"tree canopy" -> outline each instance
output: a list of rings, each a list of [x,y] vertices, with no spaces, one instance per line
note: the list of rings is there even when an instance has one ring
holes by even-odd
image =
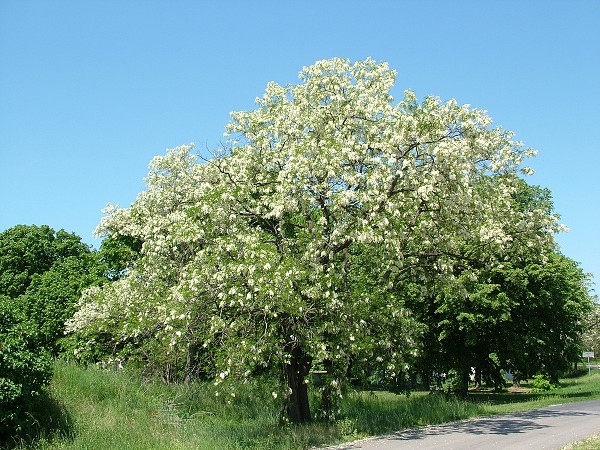
[[[13,298],[17,297],[25,292],[34,276],[49,270],[56,261],[73,256],[78,257],[82,254],[91,252],[89,247],[82,242],[80,237],[62,230],[56,231],[46,225],[39,226],[33,225],[17,225],[0,233],[0,294]]]
[[[79,236],[62,230],[56,231],[46,225],[18,225],[0,233],[0,440],[35,420],[29,413],[29,406],[35,397],[40,395],[43,385],[49,381],[52,373],[51,350],[56,354],[59,349],[58,340],[63,337],[65,321],[73,315],[75,303],[83,290],[99,279],[93,274],[94,259],[90,248],[82,242]]]
[[[578,359],[583,329],[583,319],[590,311],[589,276],[583,272],[576,262],[565,256],[550,242],[545,250],[524,246],[521,240],[516,239],[495,251],[496,265],[483,264],[478,260],[469,260],[455,266],[452,279],[434,282],[427,295],[407,296],[407,305],[420,322],[427,324],[423,352],[417,365],[427,379],[430,374],[455,372],[458,379],[455,390],[466,396],[469,377],[474,376],[478,384],[486,381],[499,387],[503,384],[502,370],[509,370],[522,379],[541,373],[556,381],[560,373],[569,367],[570,363]],[[550,217],[556,217],[549,190],[528,185],[521,179],[513,196],[515,210],[526,215],[538,210]]]

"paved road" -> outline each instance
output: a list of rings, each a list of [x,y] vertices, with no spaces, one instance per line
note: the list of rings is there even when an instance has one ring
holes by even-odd
[[[577,403],[560,405],[519,413],[455,422],[438,426],[407,430],[389,435],[364,440],[335,447],[336,450],[364,449],[375,450],[408,449],[482,450],[491,449],[497,450],[514,449],[558,449],[572,442],[600,433],[600,401],[588,401]]]

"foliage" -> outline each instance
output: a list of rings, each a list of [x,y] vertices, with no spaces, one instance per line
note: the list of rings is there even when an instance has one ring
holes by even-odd
[[[36,336],[39,345],[52,349],[56,353],[59,348],[57,341],[63,336],[65,320],[73,315],[73,306],[84,288],[101,281],[95,270],[95,256],[90,247],[81,242],[81,238],[75,234],[60,230],[56,232],[46,225],[40,226],[18,225],[0,233],[0,293],[15,300],[14,305],[22,310],[28,320],[32,322],[39,332]]]
[[[583,351],[593,351],[596,356],[600,355],[600,305],[596,296],[596,298],[591,309],[584,319],[584,324],[585,330],[583,336]]]
[[[37,420],[33,418],[32,412],[36,404],[42,401],[39,393],[51,376],[51,357],[48,349],[55,354],[61,350],[59,342],[64,334],[64,322],[73,315],[74,305],[84,288],[102,281],[95,268],[95,255],[87,245],[81,242],[81,238],[63,230],[56,231],[45,225],[18,225],[0,233],[0,422],[2,434],[27,432]]]
[[[556,252],[549,255],[546,261],[528,265],[516,271],[526,280],[526,284],[515,285],[514,279],[507,282],[507,291],[518,306],[513,315],[514,328],[508,331],[509,335],[505,339],[507,344],[504,350],[504,356],[508,366],[521,373],[526,377],[539,372],[549,376],[552,382],[556,383],[560,373],[569,369],[571,364],[579,360],[583,349],[582,340],[584,329],[583,320],[593,307],[589,292],[589,278],[574,260]]]
[[[115,235],[116,236],[106,238],[102,240],[97,256],[96,271],[103,277],[111,281],[115,281],[125,275],[128,269],[138,257],[140,253],[142,243],[138,240],[127,236]]]
[[[503,384],[502,369],[510,369],[522,379],[541,371],[556,380],[559,374],[577,360],[581,347],[582,321],[591,306],[588,277],[574,261],[560,254],[549,241],[546,248],[531,248],[516,229],[510,242],[494,255],[500,262],[492,267],[484,265],[478,260],[465,261],[455,268],[455,278],[431,286],[429,295],[407,297],[409,307],[420,321],[428,324],[423,355],[417,366],[423,374],[456,372],[457,392],[466,395],[470,376],[474,376],[477,386],[485,382],[499,389]],[[554,217],[551,199],[547,190],[520,182],[513,196],[515,208],[523,214],[540,217]]]
[[[74,312],[75,304],[84,289],[100,281],[96,275],[90,272],[90,254],[85,254],[77,257],[73,256],[56,261],[48,271],[33,276],[30,285],[23,296],[19,297],[18,301],[22,303],[30,320],[35,324],[39,332],[39,344],[50,349],[56,354],[61,348],[59,342],[64,335],[64,324],[66,320],[71,318]]]
[[[118,279],[123,276],[139,254],[141,243],[131,238],[120,236],[103,239],[99,251],[93,250],[81,241],[80,236],[61,230],[56,232],[46,225],[40,226],[18,225],[0,233],[0,283],[1,293],[15,299],[15,303],[40,332],[36,334],[39,345],[49,348],[55,354],[68,348],[81,345],[80,343],[62,339],[64,335],[64,322],[72,317],[75,303],[80,297],[84,289]],[[98,347],[95,352],[103,356],[111,352]]]
[[[462,374],[454,369],[450,369],[446,375],[442,384],[442,391],[447,395],[451,395],[456,394],[461,392],[463,388]]]
[[[425,295],[432,285],[455,287],[456,272],[465,261],[475,261],[487,271],[501,263],[496,256],[512,244],[542,251],[552,240],[556,217],[517,209],[513,200],[523,159],[534,154],[512,140],[512,134],[492,126],[485,112],[427,96],[421,103],[412,91],[394,105],[390,92],[396,75],[387,65],[368,60],[354,63],[332,58],[301,70],[301,84],[283,87],[270,82],[255,111],[233,113],[227,129],[230,146],[211,160],[200,165],[189,147],[180,147],[152,160],[146,189],[129,208],[109,207],[98,231],[109,238],[126,237],[142,244],[140,257],[126,275],[111,285],[86,291],[68,328],[75,333],[110,336],[115,349],[140,348],[160,342],[170,359],[187,362],[184,372],[196,365],[219,381],[231,377],[246,378],[267,368],[279,368],[284,386],[278,394],[286,400],[283,412],[294,423],[311,420],[307,389],[313,367],[325,371],[320,410],[326,418],[334,416],[338,397],[352,372],[374,373],[386,383],[402,384],[415,357],[419,354],[422,329],[407,310],[401,285],[419,286]]]
[[[15,298],[24,293],[29,285],[33,276],[47,271],[58,258],[80,254],[82,249],[78,238],[62,230],[57,233],[47,225],[39,226],[18,225],[0,233],[0,294]]]
[[[31,418],[28,412],[32,403],[40,396],[42,387],[49,381],[52,371],[50,354],[44,349],[37,346],[36,336],[37,332],[35,325],[27,320],[20,309],[10,297],[0,295],[0,441],[28,427]]]
[[[420,316],[430,324],[428,331],[434,335],[426,340],[426,354],[429,360],[425,369],[442,372],[454,369],[462,373],[463,380],[463,394],[465,394],[469,375],[473,366],[477,383],[487,382],[497,387],[502,385],[501,369],[511,369],[521,380],[541,371],[555,382],[559,375],[579,359],[582,348],[581,336],[584,330],[583,318],[587,315],[591,305],[588,289],[588,279],[576,262],[555,251],[546,254],[543,260],[527,260],[520,262],[505,262],[502,267],[481,274],[476,279],[466,279],[464,273],[458,280],[462,289],[454,291],[440,290],[433,300],[433,305]],[[410,305],[416,309],[419,305]]]
[[[542,374],[535,374],[532,378],[529,384],[533,390],[538,392],[543,391],[550,391],[556,389],[556,385],[552,384],[548,377]]]

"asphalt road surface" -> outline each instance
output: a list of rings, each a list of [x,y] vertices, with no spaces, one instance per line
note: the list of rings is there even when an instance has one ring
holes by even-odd
[[[559,449],[566,445],[593,435],[600,433],[600,400],[596,400],[548,407],[524,412],[456,422],[435,426],[407,430],[384,436],[367,439],[334,447],[337,450],[354,450],[358,449],[381,450],[404,449],[434,449],[481,450],[492,449],[496,450],[515,449]]]

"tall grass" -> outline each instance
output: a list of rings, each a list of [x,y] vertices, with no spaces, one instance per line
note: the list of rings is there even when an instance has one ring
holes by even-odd
[[[56,361],[55,374],[46,398],[40,403],[35,414],[39,424],[19,441],[10,442],[10,447],[24,449],[302,449],[403,429],[502,412],[513,411],[573,400],[600,397],[600,375],[567,381],[561,389],[545,394],[476,394],[468,401],[417,392],[408,397],[382,392],[353,392],[342,401],[342,418],[333,423],[314,423],[301,426],[279,426],[280,404],[270,396],[275,387],[269,378],[260,378],[250,383],[215,387],[212,383],[200,382],[183,385],[168,385],[144,381],[136,374],[125,371],[109,371],[79,366]]]
[[[480,404],[443,396],[423,393],[415,393],[408,397],[400,396],[385,392],[357,392],[350,396],[343,406],[345,417],[353,421],[358,434],[363,435],[373,435],[406,428],[435,424],[482,415],[485,411]]]
[[[252,383],[217,388],[210,382],[170,385],[143,381],[137,374],[102,370],[93,367],[85,368],[59,361],[55,364],[55,374],[49,389],[48,403],[55,405],[51,415],[64,417],[60,425],[40,420],[38,429],[11,445],[15,448],[67,449],[192,449],[303,448],[334,441],[340,436],[334,427],[318,425],[282,427],[278,425],[279,405],[272,400],[271,393],[275,388],[269,379],[258,379]],[[38,418],[48,417],[42,405],[35,414]]]
[[[555,404],[582,401],[600,398],[600,372],[596,371],[589,375],[582,375],[577,377],[562,379],[559,388],[551,391],[543,392],[534,392],[514,393],[508,392],[492,393],[478,392],[470,394],[470,401],[477,402],[482,405],[486,414],[499,414],[508,413],[543,407]],[[527,383],[523,385],[527,388]]]

